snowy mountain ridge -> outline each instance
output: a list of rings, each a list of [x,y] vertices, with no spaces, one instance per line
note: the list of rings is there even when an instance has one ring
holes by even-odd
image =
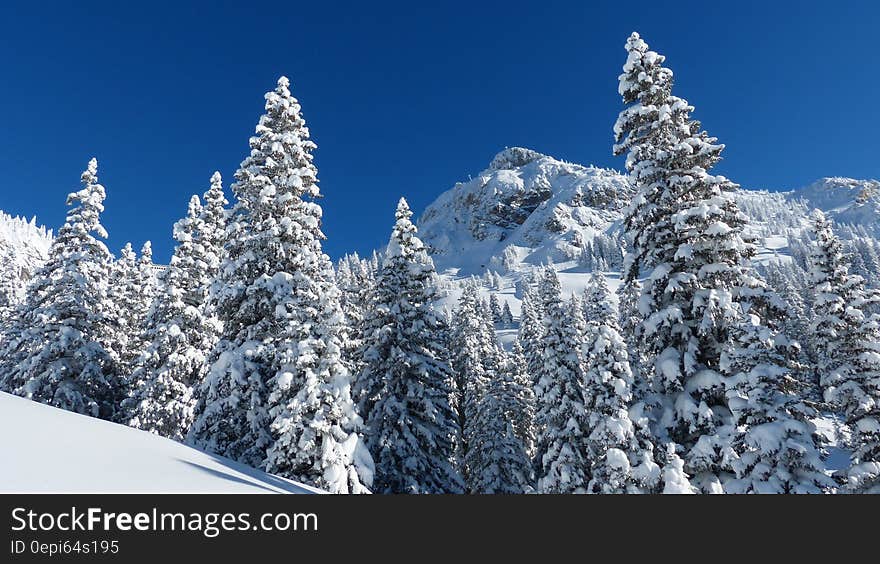
[[[564,162],[528,149],[516,147],[503,150],[491,160],[489,167],[467,182],[459,183],[441,195],[425,211],[418,222],[420,235],[430,249],[439,271],[475,275],[489,268],[502,272],[514,269],[518,263],[539,264],[572,260],[579,256],[582,245],[600,233],[613,231],[633,190],[625,176],[616,171]]]
[[[24,290],[34,271],[46,261],[53,236],[51,231],[42,226],[37,225],[35,216],[30,220],[8,214],[0,210],[0,265],[7,274],[0,283],[0,306],[16,303],[23,297]]]
[[[52,231],[36,223],[36,216],[28,220],[18,216],[12,216],[0,210],[0,255],[8,256],[17,264],[23,267],[32,268],[45,261],[53,236]]]
[[[818,180],[803,188],[785,193],[789,199],[802,199],[811,206],[822,210],[839,224],[847,224],[861,226],[871,233],[878,234],[880,226],[880,180],[862,180],[840,177],[827,177]]]
[[[601,233],[612,239],[619,239],[622,213],[634,191],[626,175],[614,170],[566,162],[528,148],[509,147],[496,154],[485,169],[469,181],[457,183],[427,207],[418,222],[420,236],[428,247],[440,272],[463,275],[480,274],[488,270],[501,272],[526,270],[528,266],[580,260],[581,248]],[[736,195],[741,206],[757,225],[784,217],[793,229],[814,208],[820,209],[837,222],[861,227],[873,234],[880,232],[880,181],[827,176],[801,188],[787,191],[742,190]],[[9,215],[0,209],[0,264],[11,265],[25,283],[33,271],[45,261],[53,232],[31,220]]]
[[[583,249],[600,236],[605,245],[622,245],[621,226],[623,211],[634,191],[626,175],[614,170],[568,163],[530,149],[513,146],[498,153],[485,170],[466,182],[459,182],[428,206],[418,222],[420,236],[431,251],[439,272],[451,275],[477,275],[490,270],[502,273],[526,271],[541,264],[575,262],[592,270],[583,260]],[[840,224],[853,224],[875,233],[880,223],[880,181],[831,177],[821,179],[801,189],[788,191],[740,190],[735,197],[752,220],[751,230],[758,236],[759,258],[778,253],[785,245],[782,229],[801,229],[812,208],[819,208]],[[607,258],[605,270],[615,270],[612,256]]]

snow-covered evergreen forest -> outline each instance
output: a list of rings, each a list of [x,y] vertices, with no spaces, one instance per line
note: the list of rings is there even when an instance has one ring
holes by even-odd
[[[619,81],[620,108],[609,108],[609,150],[622,157],[625,173],[566,163],[527,149],[507,148],[480,175],[443,193],[416,223],[405,197],[388,214],[389,244],[368,258],[349,253],[334,264],[323,250],[321,194],[309,127],[285,77],[268,94],[246,157],[226,189],[219,173],[209,175],[172,230],[176,246],[169,265],[154,265],[150,245],[110,252],[101,220],[106,193],[95,158],[85,165],[80,189],[68,195],[66,222],[54,232],[0,213],[0,390],[54,407],[133,427],[332,493],[880,493],[880,182],[830,178],[795,192],[744,191],[732,180],[713,173],[725,146],[703,129],[690,102],[677,96],[667,61],[634,32],[628,39]]]

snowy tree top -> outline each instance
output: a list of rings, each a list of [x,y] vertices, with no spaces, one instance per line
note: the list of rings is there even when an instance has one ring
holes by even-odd
[[[120,260],[127,263],[134,264],[136,261],[136,255],[130,242],[128,242],[120,249]]]
[[[256,135],[250,138],[251,153],[241,164],[235,175],[237,181],[232,187],[240,201],[246,200],[245,209],[252,209],[268,204],[286,206],[291,195],[298,200],[304,197],[320,198],[316,168],[313,163],[312,151],[317,147],[310,139],[309,130],[301,113],[301,108],[297,99],[290,94],[288,79],[281,77],[275,90],[265,93],[265,114],[261,116],[255,131]],[[320,206],[314,206],[306,212],[318,219],[321,213]]]
[[[199,196],[194,194],[191,197],[188,204],[188,213],[194,217],[198,215],[201,209],[201,202]]]
[[[389,264],[394,257],[407,256],[422,264],[429,265],[433,268],[433,263],[425,250],[424,245],[417,235],[418,230],[411,218],[413,214],[405,198],[401,197],[397,205],[395,216],[396,221],[385,253],[384,264]]]
[[[412,217],[412,212],[405,198],[401,197],[398,202],[395,216],[398,221],[403,220],[408,220]]]
[[[141,252],[141,262],[152,262],[152,248],[151,241],[146,241],[142,247]]]
[[[70,193],[67,198],[67,205],[73,208],[67,212],[66,226],[61,229],[67,228],[96,233],[99,237],[104,238],[108,236],[106,231],[100,222],[100,213],[104,211],[103,202],[106,197],[106,193],[104,187],[98,183],[97,170],[97,160],[93,158],[89,161],[87,169],[81,174],[82,189],[76,192]]]
[[[86,170],[82,173],[81,178],[82,184],[86,186],[98,184],[97,169],[98,164],[97,159],[93,157],[89,162]]]
[[[623,66],[623,72],[619,77],[619,94],[629,103],[646,95],[668,95],[671,90],[673,74],[671,70],[662,66],[665,56],[650,50],[648,44],[634,31],[628,39],[625,48],[628,54],[627,59]]]

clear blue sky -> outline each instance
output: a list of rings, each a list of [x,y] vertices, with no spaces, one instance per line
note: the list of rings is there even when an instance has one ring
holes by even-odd
[[[587,2],[583,1],[487,2],[163,2],[8,2],[0,19],[0,109],[0,210],[31,216],[54,228],[63,223],[65,194],[77,188],[79,175],[92,155],[99,159],[101,179],[108,191],[104,220],[114,252],[130,239],[136,246],[151,238],[159,261],[167,261],[172,247],[171,224],[184,213],[189,195],[205,191],[212,171],[221,170],[227,182],[247,151],[247,141],[262,111],[263,95],[281,74],[289,76],[318,146],[316,156],[324,199],[326,249],[334,258],[349,250],[367,252],[387,241],[396,200],[404,194],[418,214],[441,192],[485,168],[492,156],[505,146],[522,145],[574,162],[622,168],[622,160],[611,156],[611,128],[621,105],[616,86],[628,33],[637,29],[676,73],[677,93],[696,105],[696,117],[729,148],[718,170],[747,187],[793,188],[823,176],[880,177],[880,64],[876,58],[880,8],[873,2]]]

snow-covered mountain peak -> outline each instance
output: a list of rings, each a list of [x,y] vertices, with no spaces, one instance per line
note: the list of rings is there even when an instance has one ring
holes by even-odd
[[[40,248],[44,251],[47,251],[52,239],[52,232],[44,227],[36,224],[36,216],[29,220],[16,216],[12,216],[0,210],[0,244],[12,246],[19,246],[26,245]]]
[[[870,232],[876,232],[880,223],[880,180],[863,180],[841,177],[827,177],[818,180],[805,187],[790,193],[790,197],[805,200],[808,205],[823,210],[839,224],[860,225]]]
[[[4,283],[0,281],[0,306],[18,302],[22,299],[25,286],[30,278],[34,270],[45,262],[53,236],[51,231],[42,226],[37,225],[35,217],[30,220],[10,215],[0,210],[0,266],[9,274]]]
[[[813,204],[820,208],[830,210],[856,202],[864,202],[876,198],[880,192],[880,181],[874,180],[861,180],[843,177],[826,177],[818,180],[801,189],[796,191],[797,195],[810,199]]]
[[[489,166],[489,170],[497,170],[514,169],[528,164],[542,158],[547,158],[547,156],[536,151],[530,149],[519,147],[511,147],[503,150],[494,157]]]
[[[467,182],[459,183],[439,197],[426,209],[419,222],[420,235],[429,247],[440,270],[456,269],[460,273],[479,273],[489,268],[503,272],[513,269],[519,263],[537,264],[574,260],[580,256],[584,244],[592,240],[597,233],[604,233],[620,218],[621,210],[632,194],[632,188],[625,176],[616,171],[568,163],[529,149],[514,147],[503,150],[493,158],[488,168]]]

